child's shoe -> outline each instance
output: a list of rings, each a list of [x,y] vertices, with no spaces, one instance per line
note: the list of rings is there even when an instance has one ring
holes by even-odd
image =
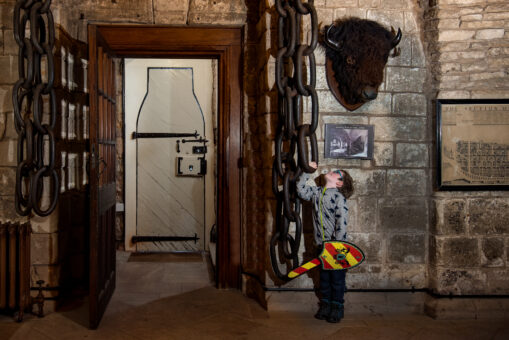
[[[315,315],[315,319],[316,318],[320,320],[324,320],[328,318],[331,310],[331,303],[326,299],[322,299],[319,304],[321,304],[320,305],[319,309]]]
[[[341,321],[341,320],[344,316],[344,305],[338,302],[333,301],[330,305],[330,312],[327,318],[327,322],[333,323],[337,323]]]

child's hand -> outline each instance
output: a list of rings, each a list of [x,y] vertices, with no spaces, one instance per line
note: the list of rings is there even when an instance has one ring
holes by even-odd
[[[317,163],[312,161],[313,162],[309,162],[309,166],[313,168],[313,169],[317,169]]]

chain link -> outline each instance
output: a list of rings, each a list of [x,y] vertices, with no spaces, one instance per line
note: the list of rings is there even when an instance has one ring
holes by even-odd
[[[278,50],[276,57],[275,77],[278,94],[278,126],[275,141],[275,155],[272,173],[272,189],[277,199],[276,222],[270,243],[270,254],[273,271],[278,278],[284,281],[288,280],[287,274],[283,274],[279,266],[286,264],[287,273],[299,266],[298,254],[302,236],[301,203],[296,191],[296,181],[303,171],[310,173],[316,171],[309,166],[309,152],[306,140],[307,138],[311,147],[311,159],[318,163],[318,150],[315,132],[318,125],[318,98],[315,90],[316,76],[316,67],[314,53],[318,39],[318,28],[316,11],[312,0],[304,3],[300,0],[276,0],[276,10],[279,15],[278,24]],[[310,44],[299,42],[303,15],[309,16],[311,27]],[[303,124],[302,113],[302,96],[310,97],[311,107],[311,124]],[[307,84],[304,83],[305,61],[306,57],[309,65],[309,79]],[[295,232],[290,234],[290,226],[292,222],[295,227]]]
[[[19,47],[18,80],[13,87],[12,96],[16,130],[18,134],[18,143],[15,200],[15,206],[17,213],[23,216],[29,215],[32,210],[39,216],[47,216],[55,209],[59,192],[59,180],[55,167],[55,139],[53,130],[55,126],[57,114],[55,92],[53,88],[54,74],[53,52],[55,38],[54,21],[50,8],[51,0],[18,0],[14,8],[13,25],[14,38]],[[47,191],[49,195],[49,204],[45,209],[41,208],[45,186],[52,182],[52,186]],[[30,32],[30,37],[25,37],[26,31]],[[47,76],[43,78],[43,70]]]

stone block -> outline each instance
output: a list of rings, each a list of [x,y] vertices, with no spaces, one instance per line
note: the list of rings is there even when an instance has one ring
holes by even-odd
[[[505,265],[504,256],[504,239],[497,237],[493,237],[489,238],[483,238],[481,243],[482,255],[481,260],[481,264],[486,267],[501,267]]]
[[[340,112],[344,113],[348,111],[336,100],[336,99],[330,90],[318,90],[317,93],[319,105],[319,109],[320,113],[325,112]],[[311,105],[308,100],[306,103],[306,111],[309,112],[311,111]]]
[[[16,176],[16,168],[12,167],[0,167],[0,185],[2,189],[0,193],[2,195],[14,196],[15,192]]]
[[[428,152],[428,145],[423,144],[398,143],[396,146],[396,166],[403,167],[426,167],[429,161]]]
[[[160,10],[154,12],[154,23],[157,24],[186,24],[187,18],[187,10],[185,11],[164,11]]]
[[[154,0],[153,3],[153,8],[154,12],[163,11],[187,11],[190,5],[188,1],[176,0]],[[196,7],[196,3],[200,3],[202,1],[194,1],[192,2]],[[222,3],[224,1],[217,1],[217,0],[214,2],[218,3]]]
[[[404,31],[409,33],[418,32],[419,29],[418,22],[416,18],[416,14],[414,12],[410,12],[406,11],[408,12],[404,12],[404,21],[405,25],[404,27]]]
[[[0,29],[12,29],[13,27],[13,16],[14,8],[15,3],[5,4],[7,3],[2,3],[0,6]]]
[[[401,41],[398,45],[398,47],[400,50],[400,55],[395,57],[390,56],[388,60],[387,65],[392,66],[410,66],[412,62],[412,38],[404,33],[403,34]],[[397,27],[394,28],[397,30]]]
[[[480,264],[480,257],[478,239],[476,238],[463,237],[445,238],[436,238],[437,264],[450,268],[467,268],[478,267]]]
[[[348,240],[357,245],[362,249],[366,257],[366,261],[363,265],[368,263],[370,264],[377,263],[381,263],[382,261],[383,248],[382,243],[383,242],[379,235],[371,233],[367,234],[349,233],[349,237]]]
[[[17,141],[13,140],[4,140],[0,141],[0,166],[17,166]]]
[[[241,25],[245,23],[246,19],[246,13],[230,12],[192,12],[190,9],[188,17],[188,24],[204,24],[227,25]]]
[[[381,170],[370,171],[354,169],[347,169],[350,174],[354,180],[354,185],[355,191],[354,195],[357,197],[362,196],[381,196],[384,194],[385,186],[385,171]]]
[[[423,264],[390,264],[382,266],[382,271],[370,272],[363,269],[380,268],[377,266],[366,266],[362,265],[349,271],[347,278],[347,287],[353,289],[364,289],[368,288],[375,289],[408,289],[421,287],[425,287],[426,283],[426,266]]]
[[[471,98],[470,93],[469,91],[456,91],[440,90],[437,97],[439,99],[453,98],[460,99],[467,99]]]
[[[375,166],[380,167],[387,167],[393,165],[393,143],[374,142],[374,150],[373,154],[374,162]]]
[[[58,261],[58,233],[51,233],[43,234],[33,233],[31,237],[31,263],[35,265],[40,264],[56,264]]]
[[[423,46],[421,41],[418,36],[412,36],[412,61],[411,65],[415,67],[425,67],[426,65],[426,57],[425,55]]]
[[[387,142],[390,141],[402,141],[406,142],[411,141],[424,141],[426,137],[426,118],[408,117],[373,117],[369,119],[371,124],[375,125],[375,140]]]
[[[362,8],[376,8],[380,7],[381,3],[381,0],[359,0],[359,7]]]
[[[367,13],[368,12],[364,9],[352,7],[348,7],[350,8],[338,8],[334,9],[334,19],[338,18],[347,17],[357,17],[362,19],[366,19]]]
[[[0,220],[3,221],[22,222],[26,222],[26,217],[22,217],[17,214],[15,209],[15,205],[14,196],[0,196]]]
[[[383,198],[378,201],[378,219],[381,232],[406,233],[413,232],[423,232],[427,230],[428,220],[428,213],[427,204],[425,199],[411,198]]]
[[[0,79],[0,84],[5,85],[13,85],[18,79],[18,60],[17,56],[0,56],[0,70],[2,70],[2,76]]]
[[[499,39],[504,38],[505,31],[502,27],[501,29],[484,29],[477,31],[476,36],[475,34],[475,39],[490,40],[495,39]]]
[[[460,20],[457,18],[452,18],[450,19],[443,19],[439,20],[437,27],[438,29],[443,30],[450,30],[459,29],[460,25]]]
[[[421,94],[407,93],[400,94],[393,94],[393,113],[399,115],[403,115],[422,116],[426,115],[427,111],[427,101],[425,96]]]
[[[132,22],[145,23],[153,23],[153,18],[152,1],[142,0],[143,1],[118,0],[110,2],[102,1],[98,4],[96,0],[84,0],[74,9],[78,12],[75,14],[83,13],[86,20],[107,21],[107,22],[128,20]],[[78,21],[74,20],[66,25],[67,30],[72,33],[72,32],[77,31],[77,26]],[[68,14],[65,19],[70,19]]]
[[[363,115],[359,116],[341,115],[321,115],[322,120],[324,125],[325,124],[368,124],[369,121],[367,117]]]
[[[355,201],[350,200],[349,202],[355,202],[348,204],[354,206],[355,214],[351,215],[349,223],[349,230],[354,230],[357,232],[363,232],[367,233],[376,231],[377,221],[376,219],[377,215],[377,199],[374,197],[367,196],[358,197]]]
[[[475,30],[443,30],[439,32],[438,42],[449,41],[458,41],[469,40],[473,38],[475,34]]]
[[[0,113],[12,112],[13,110],[12,97],[12,85],[1,85],[0,88]],[[1,135],[1,126],[0,128],[0,137]],[[1,119],[0,120],[0,124],[2,124]]]
[[[377,22],[386,28],[390,30],[390,27],[392,26],[397,30],[398,27],[403,29],[405,24],[404,17],[404,12],[395,10],[368,10],[367,13],[366,18]],[[388,2],[384,2],[384,6],[389,3]]]
[[[504,27],[506,23],[502,20],[492,21],[485,20],[481,20],[483,21],[462,21],[460,25],[460,28],[464,30],[473,29],[488,29]],[[493,33],[488,33],[485,35],[489,36]]]
[[[486,276],[481,270],[475,269],[447,269],[439,268],[437,271],[437,282],[436,293],[444,295],[452,294],[455,295],[469,295],[486,293],[484,288],[486,285]]]
[[[483,294],[504,295],[509,294],[509,269],[505,268],[491,268],[485,271],[486,279],[486,283],[483,288]]]
[[[409,235],[401,234],[390,235],[388,247],[388,261],[408,264],[417,263],[425,263],[425,234],[419,234]]]
[[[426,68],[412,68],[392,67],[388,67],[387,70],[386,87],[388,91],[403,92],[423,92],[425,79],[426,79]]]
[[[473,59],[475,60],[482,59],[486,57],[486,52],[484,51],[452,51],[450,52],[443,52],[441,55],[441,60],[446,61],[444,62],[451,61],[457,61],[459,60],[464,62],[464,61]]]
[[[326,7],[338,8],[339,7],[357,7],[358,3],[358,0],[326,0]]]
[[[391,93],[383,92],[379,92],[376,99],[367,103],[363,105],[354,112],[359,113],[366,113],[376,115],[387,115],[391,113],[391,103],[392,97]]]
[[[481,198],[477,199],[468,200],[469,221],[469,225],[471,233],[478,235],[488,235],[505,234],[509,233],[509,213],[509,205],[507,199],[486,199]]]
[[[422,196],[426,195],[427,181],[427,176],[426,171],[422,170],[388,170],[387,175],[387,194],[391,196]]]
[[[3,45],[4,49],[3,55],[15,55],[17,56],[19,52],[19,48],[14,38],[13,30],[5,30],[3,34],[4,41]]]
[[[466,204],[464,200],[436,200],[434,205],[435,207],[435,212],[436,220],[434,225],[432,227],[437,235],[458,235],[465,234],[466,228],[466,213],[465,208]]]

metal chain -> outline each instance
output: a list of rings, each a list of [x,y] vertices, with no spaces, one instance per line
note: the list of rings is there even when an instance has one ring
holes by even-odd
[[[279,15],[278,24],[278,50],[276,58],[276,70],[275,78],[278,91],[278,126],[275,141],[275,156],[272,173],[272,189],[277,199],[276,222],[270,245],[270,252],[272,267],[275,275],[283,281],[287,281],[289,277],[280,270],[280,264],[286,264],[288,273],[299,266],[298,254],[302,235],[302,221],[300,216],[301,204],[296,191],[296,181],[303,172],[311,173],[315,171],[309,164],[309,152],[307,144],[307,138],[311,147],[311,159],[318,163],[318,150],[315,132],[318,125],[318,98],[315,90],[316,76],[316,69],[314,53],[318,38],[318,28],[316,11],[312,0],[304,3],[300,0],[276,0],[276,9]],[[311,41],[307,44],[300,42],[302,19],[304,15],[309,15],[311,26]],[[302,113],[303,96],[309,97],[311,104],[311,124],[303,124]],[[304,58],[308,60],[309,72],[308,84],[304,83],[303,74],[306,68]],[[293,237],[289,231],[291,222],[295,225],[295,232]]]
[[[15,126],[18,136],[15,206],[17,213],[23,216],[29,215],[32,210],[39,216],[47,216],[54,210],[57,202],[59,190],[59,180],[55,167],[55,139],[53,130],[56,122],[56,103],[55,92],[53,88],[54,74],[53,51],[55,36],[54,23],[52,13],[50,9],[51,0],[17,0],[14,10],[13,27],[14,37],[19,47],[18,69],[19,79],[13,87],[12,96],[14,110]],[[43,198],[45,182],[52,183],[49,193],[49,205],[45,210],[41,206]],[[27,31],[31,36],[25,37]],[[48,181],[44,180],[49,177]]]

